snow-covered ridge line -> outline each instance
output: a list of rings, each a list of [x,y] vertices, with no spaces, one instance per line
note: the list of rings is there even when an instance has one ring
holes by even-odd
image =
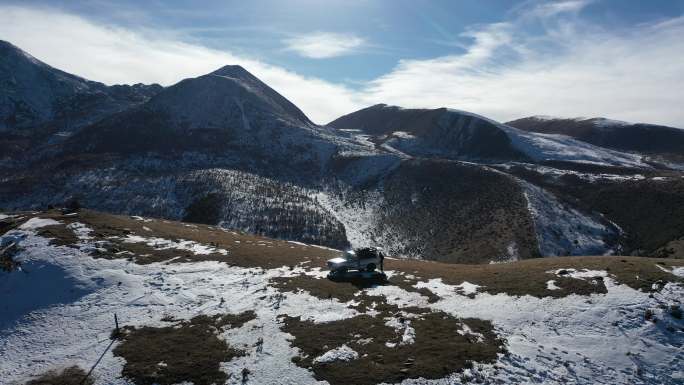
[[[466,111],[448,108],[448,111],[483,120],[496,126],[506,133],[515,147],[535,161],[542,161],[557,160],[600,165],[645,168],[653,168],[643,161],[643,155],[630,154],[592,145],[564,135],[527,132],[496,121],[487,117]]]
[[[509,136],[514,146],[535,161],[564,161],[609,166],[616,166],[642,168],[653,168],[643,161],[643,156],[621,152],[600,147],[560,134],[547,134],[528,132],[505,125],[499,124],[500,128]]]
[[[524,119],[534,119],[540,121],[570,121],[583,122],[588,121],[592,123],[597,126],[602,126],[606,127],[611,126],[621,126],[632,125],[636,123],[600,117],[585,117],[581,116],[577,117],[565,117],[545,115],[534,115],[527,118],[521,118]]]
[[[528,170],[535,171],[539,173],[557,178],[567,175],[572,175],[589,182],[606,181],[638,181],[647,179],[647,177],[641,173],[629,174],[594,173],[588,172],[583,172],[572,170],[561,169],[552,167],[528,163],[514,162],[496,164],[497,166],[508,170],[514,166],[522,167]],[[657,177],[651,177],[650,180],[658,180]]]

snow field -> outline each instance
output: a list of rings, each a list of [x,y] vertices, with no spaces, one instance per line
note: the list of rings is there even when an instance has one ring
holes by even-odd
[[[306,293],[281,293],[268,285],[270,278],[305,274],[322,279],[326,271],[301,267],[269,269],[231,267],[220,262],[160,263],[140,265],[124,260],[94,259],[81,250],[48,244],[48,240],[35,234],[35,229],[53,223],[37,219],[24,228],[12,231],[1,237],[19,240],[23,250],[17,257],[23,271],[0,274],[0,301],[3,305],[0,334],[0,377],[11,383],[52,368],[77,365],[88,370],[107,347],[115,312],[122,324],[134,326],[167,326],[163,319],[167,314],[179,319],[189,319],[199,314],[241,313],[252,309],[258,317],[237,329],[229,329],[220,335],[231,345],[246,351],[247,355],[221,365],[225,371],[236,374],[246,367],[250,369],[250,382],[311,384],[318,383],[311,372],[292,363],[291,358],[301,353],[291,343],[292,336],[281,331],[278,316],[283,314],[319,322],[336,321],[360,314],[350,307],[354,301],[321,300]],[[492,365],[481,365],[439,380],[404,380],[405,384],[455,384],[483,375],[492,382],[525,383],[678,384],[684,374],[683,331],[669,331],[667,327],[683,328],[684,324],[668,316],[660,306],[678,303],[684,291],[680,285],[666,284],[660,292],[652,295],[615,283],[607,272],[564,269],[566,276],[582,280],[602,275],[608,293],[588,296],[571,295],[561,298],[514,297],[504,294],[478,293],[478,284],[466,282],[456,285],[444,284],[440,278],[417,282],[416,288],[426,287],[442,298],[433,304],[420,294],[389,285],[365,289],[367,295],[383,295],[387,302],[401,307],[416,306],[445,312],[459,318],[478,318],[492,321],[498,335],[506,339],[509,353]],[[95,370],[97,384],[128,384],[120,375],[124,362],[109,351]],[[409,316],[402,322],[396,317],[385,318],[386,324],[396,329],[402,344],[412,344],[416,335]],[[320,362],[361,359],[347,345],[334,347],[316,359]],[[88,228],[81,224],[72,224],[82,243],[89,246]],[[645,309],[651,309],[659,320],[656,324],[644,320]],[[253,348],[259,338],[263,338],[263,352]],[[34,308],[21,307],[41,297]],[[667,271],[684,276],[683,267]],[[228,383],[238,383],[240,377],[234,374]],[[465,324],[461,332],[474,334]],[[201,253],[203,249],[197,247],[188,251]],[[560,270],[548,272],[558,275]]]
[[[537,383],[656,384],[678,384],[684,374],[684,352],[681,347],[684,342],[683,322],[667,316],[660,305],[680,303],[684,291],[681,286],[669,283],[651,298],[648,294],[614,282],[606,272],[567,269],[569,276],[582,279],[603,275],[608,293],[588,296],[571,295],[561,298],[512,297],[505,294],[478,293],[473,300],[458,293],[454,286],[443,284],[437,280],[430,280],[428,287],[443,299],[435,303],[426,305],[423,300],[409,301],[391,296],[387,297],[388,302],[403,306],[426,306],[463,318],[473,317],[492,321],[499,335],[507,339],[510,356],[504,356],[494,365],[485,365],[482,371],[490,381],[500,380],[506,383]],[[459,383],[459,377],[426,382],[409,381],[405,383],[425,383],[436,384]],[[660,321],[655,324],[644,320],[645,309],[652,309]],[[669,325],[679,330],[673,332],[666,330]]]
[[[3,276],[0,302],[11,309],[20,310],[26,295],[42,296],[46,287],[34,283],[34,271],[46,271],[35,279],[48,283],[51,291],[59,293],[76,293],[68,298],[58,297],[54,303],[45,304],[11,323],[0,330],[0,377],[10,382],[25,380],[28,375],[40,373],[51,368],[74,364],[89,369],[107,346],[115,312],[122,324],[133,326],[167,326],[161,319],[167,314],[180,319],[188,319],[200,314],[235,313],[251,310],[256,311],[257,319],[246,324],[240,330],[229,330],[224,337],[238,348],[243,344],[253,345],[260,336],[264,341],[263,354],[253,353],[225,365],[226,369],[248,364],[253,374],[249,377],[260,383],[316,383],[309,372],[294,365],[289,359],[298,354],[288,341],[289,335],[280,331],[277,315],[286,314],[320,322],[337,320],[354,316],[356,311],[337,301],[323,301],[306,294],[282,294],[266,285],[271,277],[296,275],[304,272],[300,267],[290,270],[286,268],[267,270],[238,268],[215,262],[139,265],[123,260],[94,259],[75,249],[51,246],[47,239],[22,231],[25,238],[20,242],[25,249],[17,258],[28,273],[12,273],[17,278],[9,281]],[[98,384],[129,384],[119,377],[123,366],[122,358],[112,357],[111,352],[104,356],[96,371]],[[4,322],[8,313],[2,312]]]

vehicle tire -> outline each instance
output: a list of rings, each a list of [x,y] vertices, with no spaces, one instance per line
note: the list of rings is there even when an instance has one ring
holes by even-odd
[[[376,267],[377,266],[373,263],[371,263],[366,266],[366,270],[369,272],[371,272],[375,271]]]

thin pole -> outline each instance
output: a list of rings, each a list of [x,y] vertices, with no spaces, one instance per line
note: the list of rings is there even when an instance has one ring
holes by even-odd
[[[114,313],[115,327],[115,332],[118,337],[119,334],[119,329],[118,318],[116,313]]]

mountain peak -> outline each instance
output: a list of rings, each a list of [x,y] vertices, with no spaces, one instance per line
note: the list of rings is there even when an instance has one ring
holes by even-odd
[[[210,75],[222,76],[241,79],[250,80],[254,80],[258,79],[243,67],[239,65],[226,65],[210,73]]]
[[[207,127],[221,125],[237,116],[242,116],[246,118],[263,119],[266,115],[276,119],[286,120],[297,125],[309,125],[313,124],[300,109],[240,65],[226,65],[208,74],[184,80],[166,89],[155,97],[151,102],[151,106],[161,108],[174,114],[191,123],[192,127]],[[243,120],[239,121],[237,125],[243,125]]]

